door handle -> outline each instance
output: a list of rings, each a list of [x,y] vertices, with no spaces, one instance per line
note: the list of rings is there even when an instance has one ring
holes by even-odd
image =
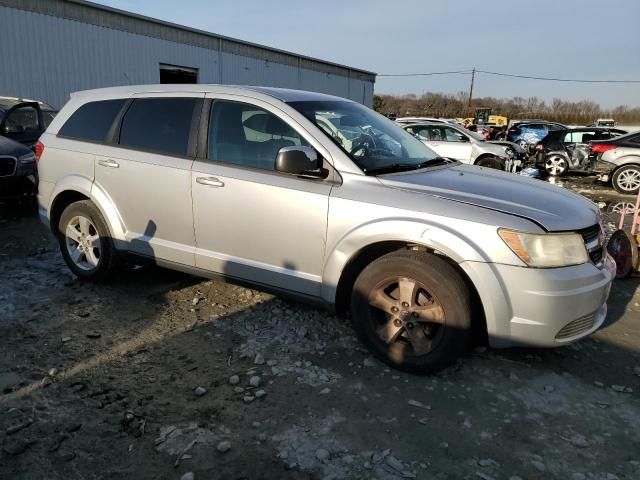
[[[214,187],[224,187],[224,182],[220,181],[218,178],[212,177],[196,177],[196,182],[203,185]]]
[[[114,160],[110,159],[101,159],[99,160],[98,161],[99,165],[106,167],[113,168],[119,168],[119,163]]]

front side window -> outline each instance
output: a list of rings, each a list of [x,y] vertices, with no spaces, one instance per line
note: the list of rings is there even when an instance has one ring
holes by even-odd
[[[437,159],[439,164],[442,160],[435,153],[415,137],[403,129],[396,123],[364,106],[353,102],[343,101],[303,101],[288,103],[318,127],[332,141],[336,144],[367,174],[379,173],[384,170],[407,170],[420,168]]]
[[[218,100],[213,103],[210,114],[208,140],[208,159],[216,161],[230,163],[243,166],[268,170],[274,170],[276,157],[281,148],[289,146],[306,146],[310,145],[290,125],[272,113],[257,106],[244,103],[231,101]]]
[[[58,134],[61,136],[88,141],[101,142],[105,141],[116,117],[126,102],[125,98],[124,99],[109,100],[86,103],[75,111],[60,129]],[[43,112],[43,117],[47,119],[47,112]],[[54,115],[49,115],[52,119]]]
[[[122,122],[119,140],[120,145],[143,150],[147,150],[172,155],[189,156],[189,140],[197,98],[144,98],[134,100],[124,116]]]
[[[5,131],[8,133],[21,133],[38,132],[39,130],[38,114],[36,109],[31,106],[25,106],[23,107],[19,107],[15,109],[5,118],[4,125]]]
[[[461,142],[462,140],[463,135],[459,132],[456,130],[452,128],[445,127],[444,129],[446,141],[451,142]]]

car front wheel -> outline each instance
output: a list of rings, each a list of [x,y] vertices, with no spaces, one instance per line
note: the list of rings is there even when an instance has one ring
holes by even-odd
[[[418,374],[432,373],[452,363],[467,345],[471,323],[470,293],[466,284],[458,272],[446,261],[435,255],[419,251],[401,250],[386,255],[369,264],[357,278],[352,292],[350,310],[353,325],[360,338],[378,358],[396,368]]]
[[[86,280],[101,280],[107,277],[112,269],[114,261],[114,250],[106,223],[102,215],[91,201],[80,201],[71,204],[65,208],[60,218],[58,229],[58,239],[62,255],[67,265],[78,278]]]
[[[614,189],[618,192],[624,194],[637,194],[640,189],[640,167],[635,165],[628,165],[622,167],[615,171],[611,179]]]

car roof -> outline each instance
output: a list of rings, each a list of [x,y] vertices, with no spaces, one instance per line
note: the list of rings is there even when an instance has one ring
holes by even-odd
[[[89,97],[93,100],[103,98],[126,97],[138,94],[161,93],[206,93],[233,94],[262,94],[286,102],[309,101],[351,101],[351,100],[331,95],[300,90],[270,87],[231,85],[205,84],[157,84],[155,85],[138,85],[104,88],[80,91],[71,94],[72,98],[81,97]]]
[[[575,128],[568,128],[564,130],[556,130],[548,133],[549,136],[554,135],[564,135],[571,132],[578,132],[605,131],[622,132],[627,133],[626,131],[617,128],[607,127],[579,127]]]

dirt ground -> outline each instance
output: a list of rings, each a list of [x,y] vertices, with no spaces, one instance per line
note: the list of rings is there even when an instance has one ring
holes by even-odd
[[[637,277],[614,283],[607,326],[579,343],[559,349],[496,351],[480,347],[468,353],[454,366],[433,377],[417,377],[390,370],[367,355],[344,320],[313,308],[222,282],[204,280],[150,266],[129,268],[108,284],[79,283],[65,267],[57,247],[32,211],[0,206],[0,479],[303,479],[307,478],[446,479],[640,479],[640,300]],[[635,199],[619,197],[590,178],[571,177],[561,183],[599,202],[609,222],[617,221],[616,209]]]

